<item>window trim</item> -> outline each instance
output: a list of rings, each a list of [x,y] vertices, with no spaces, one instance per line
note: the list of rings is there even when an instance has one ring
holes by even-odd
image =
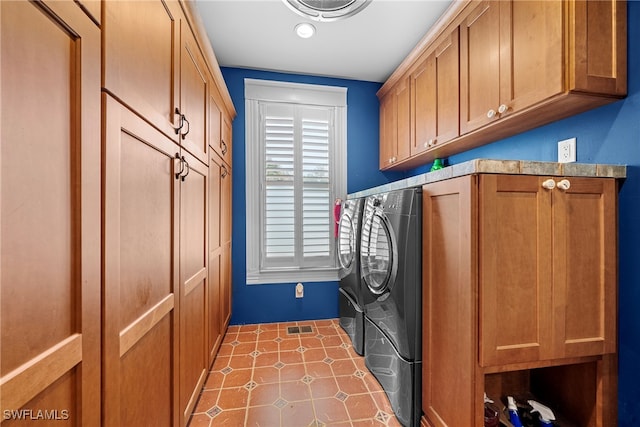
[[[260,270],[261,228],[259,199],[261,193],[260,168],[264,146],[253,150],[250,145],[259,142],[260,132],[259,124],[260,102],[275,102],[334,107],[335,139],[332,155],[334,161],[332,193],[334,198],[346,198],[347,132],[347,88],[341,87],[250,79],[244,79],[245,98],[246,202],[246,284],[292,283],[299,282],[334,281],[338,280],[338,266],[335,249],[332,253],[334,267],[306,268],[290,267],[264,270]],[[333,240],[332,247],[336,244]]]

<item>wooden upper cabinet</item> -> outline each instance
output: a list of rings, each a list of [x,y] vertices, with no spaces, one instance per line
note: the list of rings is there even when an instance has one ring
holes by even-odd
[[[21,410],[32,410],[34,418],[39,409],[58,417],[60,425],[100,425],[101,271],[100,249],[101,219],[100,64],[100,30],[74,2],[48,2],[2,1],[0,5],[1,94],[0,197],[0,262],[0,409],[7,424],[15,425],[9,418]],[[14,422],[20,425],[31,424],[23,411],[21,421]]]
[[[227,165],[232,166],[232,143],[233,145],[232,136],[232,119],[226,115],[223,114],[222,127],[221,149],[220,153]]]
[[[178,90],[180,68],[175,59],[180,57],[179,49],[180,31],[180,7],[175,0],[156,0],[152,1],[104,1],[103,32],[103,87],[116,98],[149,121],[167,135],[177,140],[176,130],[180,117],[175,110],[179,105]]]
[[[570,357],[588,356],[615,352],[616,330],[616,185],[614,179],[491,175],[480,175],[479,220],[480,324],[481,366],[492,366]]]
[[[409,78],[405,78],[396,85],[381,101],[380,144],[380,169],[385,169],[391,167],[396,163],[406,159],[410,156],[411,143],[410,138],[411,135],[409,126],[411,110],[410,93],[410,85]]]
[[[215,85],[212,85],[210,90],[209,115],[209,144],[222,159],[231,167],[232,162],[232,130],[231,119],[225,114],[222,101]]]
[[[393,92],[389,92],[384,97],[380,99],[380,130],[379,153],[379,166],[381,170],[383,170],[389,167],[395,151],[395,130],[397,126],[397,121],[396,100]]]
[[[458,79],[459,71],[459,34],[457,26],[452,32],[441,38],[434,51],[425,58],[411,75],[411,156],[429,149],[433,149],[459,135],[459,83]]]
[[[209,161],[208,150],[209,143],[206,130],[209,79],[206,65],[200,49],[186,19],[182,19],[180,35],[180,62],[179,66],[180,72],[179,89],[180,93],[178,109],[180,115],[178,125],[180,144],[206,165]]]
[[[378,92],[381,102],[381,126],[387,128],[381,135],[381,169],[407,169],[421,165],[438,157],[445,157],[610,103],[626,95],[627,14],[625,1],[615,0],[589,1],[579,0],[559,1],[485,0],[454,3],[439,27],[425,37]],[[408,77],[412,85],[410,114],[413,120],[404,120],[401,115],[403,104],[397,104],[396,111],[382,107],[391,105],[390,95],[395,92],[397,96]],[[391,151],[394,145],[387,142],[396,136],[396,147],[401,147],[399,137],[404,132],[403,127],[411,131],[410,154],[407,158]],[[459,27],[459,41],[455,36]],[[394,135],[389,128],[397,128]]]
[[[479,4],[469,12],[461,25],[460,75],[461,97],[461,132],[466,133],[513,113],[521,110],[563,91],[563,4],[559,1],[486,1]]]
[[[460,29],[460,79],[461,101],[460,122],[461,132],[465,133],[487,123],[494,118],[487,117],[489,111],[493,111],[495,115],[500,103],[500,1],[486,1],[479,4],[470,12],[462,23]]]
[[[587,1],[578,1],[568,2],[567,7],[569,34],[574,35],[574,42],[570,47],[572,55],[569,61],[569,74],[568,89],[577,92],[583,92],[621,97],[627,95],[627,1],[615,0]]]
[[[110,1],[104,3],[105,7],[103,38],[104,42],[104,63],[103,86],[113,96],[180,144],[203,163],[208,164],[208,141],[206,126],[209,83],[209,72],[203,55],[179,3],[175,0],[155,0],[151,1]]]

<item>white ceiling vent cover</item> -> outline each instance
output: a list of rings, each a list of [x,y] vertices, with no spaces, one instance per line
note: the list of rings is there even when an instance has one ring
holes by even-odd
[[[359,12],[365,8],[372,0],[283,0],[285,4],[298,14],[316,21],[334,21],[346,18]]]

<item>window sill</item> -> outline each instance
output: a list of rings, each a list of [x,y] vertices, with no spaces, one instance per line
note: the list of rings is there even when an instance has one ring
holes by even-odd
[[[280,269],[278,270],[256,272],[247,272],[247,277],[246,282],[248,285],[269,284],[295,283],[300,282],[315,282],[338,281],[338,269]]]

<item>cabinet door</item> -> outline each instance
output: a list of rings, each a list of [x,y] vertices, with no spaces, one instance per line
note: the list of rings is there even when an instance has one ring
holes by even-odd
[[[101,17],[101,0],[79,0],[78,3],[85,11],[90,18],[96,22],[96,24],[100,25]]]
[[[497,110],[500,103],[500,13],[501,1],[483,1],[472,8],[460,26],[460,131],[463,135],[496,119]]]
[[[412,76],[412,107],[414,136],[412,134],[411,155],[417,154],[428,149],[434,148],[458,136],[459,132],[459,38],[458,27],[454,31],[440,40],[434,52],[430,54],[418,69]]]
[[[222,113],[219,104],[219,96],[212,85],[209,96],[208,117],[209,146],[219,155],[222,156]]]
[[[221,265],[220,306],[220,316],[222,328],[224,331],[228,327],[232,312],[232,294],[231,251],[231,243],[229,242],[223,246],[221,254]]]
[[[392,90],[384,96],[380,101],[380,123],[379,166],[381,170],[385,169],[391,166],[393,162],[393,158],[396,152],[396,146],[397,142],[395,129],[397,128],[397,114],[396,99]]]
[[[501,33],[500,66],[500,104],[507,108],[499,117],[505,116],[531,106],[564,90],[563,83],[563,28],[564,4],[560,1],[518,1],[500,1],[501,15],[500,29]]]
[[[422,355],[423,359],[422,378],[422,410],[432,426],[471,426],[475,424],[474,372],[477,351],[476,328],[476,293],[477,279],[476,250],[474,244],[477,234],[475,219],[476,205],[475,176],[460,177],[423,186],[423,300]]]
[[[207,312],[209,364],[213,362],[222,339],[223,333],[221,318],[220,302],[221,294],[220,288],[221,282],[221,233],[222,185],[223,162],[215,152],[211,149],[209,167],[209,207],[208,214],[209,258],[207,303],[208,313]]]
[[[174,113],[178,104],[178,83],[179,69],[174,59],[179,57],[178,42],[180,34],[179,29],[180,22],[178,13],[179,5],[174,0],[156,0],[152,1],[104,1],[103,33],[104,49],[104,87],[118,99],[168,135],[176,137],[175,127],[180,117]]]
[[[408,159],[410,157],[411,141],[411,114],[410,83],[408,77],[398,83],[395,93],[397,113],[396,130],[396,148],[393,163]]]
[[[231,255],[232,241],[231,243],[232,229],[232,180],[231,169],[228,169],[223,163],[222,167],[221,198],[220,204],[221,208],[221,241],[222,245],[221,272],[221,319],[223,330],[228,326],[231,317],[232,301],[232,276]]]
[[[177,424],[177,363],[178,250],[178,219],[179,182],[175,177],[177,163],[175,156],[179,148],[173,141],[110,97],[104,94],[104,109],[106,113],[104,151],[104,226],[103,395],[104,425],[109,426],[125,426],[142,425],[169,426]]]
[[[208,164],[209,160],[208,151],[209,142],[207,139],[206,128],[208,93],[208,72],[201,51],[187,22],[184,18],[181,22],[180,69],[180,101],[179,110],[183,117],[180,130],[180,144],[202,162]]]
[[[604,1],[574,1],[569,3],[570,11],[569,27],[576,33],[571,48],[575,56],[569,65],[569,89],[574,91],[619,96],[625,96],[627,92],[627,1],[608,0]]]
[[[100,127],[100,33],[97,27],[74,2],[4,2],[0,4],[1,93],[0,196],[1,215],[0,250],[0,403],[4,422],[8,412],[28,409],[54,411],[64,425],[100,425]]]
[[[398,82],[384,98],[381,102],[381,132],[380,155],[380,168],[384,169],[392,167],[396,163],[409,158],[411,149],[411,114],[410,83],[409,76]]]
[[[221,155],[223,159],[227,165],[232,166],[232,120],[228,116],[223,114],[222,138],[221,141]]]
[[[206,326],[206,317],[207,303],[206,298],[208,254],[207,249],[207,219],[208,167],[183,150],[182,154],[186,163],[180,179],[180,311],[180,349],[179,353],[181,425],[186,425],[193,409],[206,376],[208,361]]]
[[[412,121],[411,152],[412,156],[427,150],[436,142],[435,138],[437,126],[437,101],[435,55],[431,54],[425,59],[411,75],[411,88],[412,94],[411,98],[413,115]]]
[[[616,251],[617,245],[616,232],[616,185],[614,179],[577,178],[567,178],[571,186],[567,191],[557,188],[553,192],[553,265],[554,269],[553,306],[556,357],[584,356],[616,352],[616,313],[617,301]]]
[[[551,200],[553,192],[541,188],[542,179],[536,176],[480,175],[479,221],[479,250],[480,358],[481,367],[549,359],[552,355],[551,287],[553,270]]]

